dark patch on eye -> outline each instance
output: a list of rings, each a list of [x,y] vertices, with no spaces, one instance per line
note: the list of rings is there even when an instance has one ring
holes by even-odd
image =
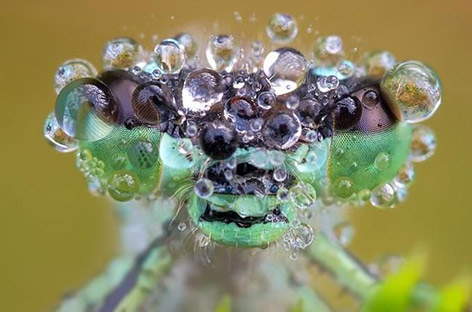
[[[378,81],[374,81],[369,79],[353,79],[345,83],[351,91],[349,96],[357,101],[362,106],[362,112],[356,124],[349,128],[343,128],[345,130],[358,131],[365,133],[374,133],[384,131],[388,129],[395,124],[398,120],[393,114],[381,95]],[[336,118],[335,123],[337,130],[344,130],[343,129],[338,127],[338,121]]]
[[[265,224],[270,223],[281,222],[288,223],[287,217],[283,215],[279,208],[277,207],[263,216],[252,216],[242,217],[236,212],[231,210],[225,211],[219,211],[213,210],[208,203],[204,212],[200,217],[200,221],[213,222],[222,222],[226,224],[235,223],[239,227],[244,228],[248,228],[255,224]],[[267,217],[270,213],[273,217],[271,218]]]

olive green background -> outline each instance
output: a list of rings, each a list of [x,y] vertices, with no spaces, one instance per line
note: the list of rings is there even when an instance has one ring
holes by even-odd
[[[472,262],[471,225],[472,221],[471,158],[471,92],[472,2],[465,0],[433,1],[420,0],[374,1],[203,1],[114,1],[100,2],[96,0],[67,1],[63,0],[25,1],[2,0],[0,7],[0,85],[1,103],[0,256],[0,310],[10,312],[49,311],[63,293],[79,286],[104,267],[117,248],[117,221],[106,200],[92,197],[87,191],[81,174],[74,168],[74,156],[56,153],[42,138],[42,122],[54,106],[53,74],[60,62],[77,57],[88,59],[99,67],[101,49],[108,39],[118,36],[131,36],[151,47],[154,33],[161,39],[186,29],[203,37],[215,32],[232,32],[243,40],[265,36],[263,28],[270,15],[278,11],[292,13],[299,21],[300,35],[294,44],[308,54],[318,31],[322,35],[337,34],[343,36],[348,52],[354,57],[361,52],[373,49],[389,49],[399,59],[414,58],[428,63],[437,70],[444,88],[443,105],[433,119],[427,122],[437,132],[438,148],[436,155],[427,162],[417,165],[417,179],[406,202],[393,210],[382,211],[367,207],[352,212],[356,233],[351,249],[362,259],[368,261],[385,252],[407,254],[419,246],[429,251],[428,281],[443,283],[464,272]],[[242,24],[236,24],[233,11],[239,11],[243,19]],[[247,21],[253,11],[257,19],[255,26]],[[312,23],[313,32],[309,35],[305,29]],[[358,46],[359,52],[351,51]]]

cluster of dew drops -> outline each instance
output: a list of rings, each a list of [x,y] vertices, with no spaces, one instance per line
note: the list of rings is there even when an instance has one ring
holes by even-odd
[[[312,54],[313,59],[308,62],[302,52],[284,46],[293,40],[299,31],[294,17],[279,12],[270,18],[266,28],[267,34],[273,45],[283,46],[266,53],[263,42],[255,41],[250,44],[249,53],[240,48],[236,39],[230,35],[211,36],[206,47],[205,55],[210,68],[201,67],[197,42],[190,34],[184,33],[160,42],[151,53],[144,51],[138,43],[129,38],[118,38],[107,43],[103,52],[103,65],[105,70],[125,69],[137,76],[166,85],[172,90],[182,89],[177,109],[180,117],[175,121],[181,131],[177,136],[191,139],[192,144],[187,141],[179,146],[179,151],[184,154],[190,153],[197,136],[201,131],[200,126],[209,122],[207,118],[218,103],[224,102],[223,117],[234,125],[240,145],[265,144],[276,149],[270,155],[263,147],[251,155],[253,163],[264,162],[283,163],[283,153],[276,150],[289,150],[301,137],[306,143],[321,140],[330,134],[311,127],[310,113],[313,109],[313,101],[324,106],[334,93],[343,91],[340,81],[356,75],[365,75],[366,67],[361,68],[344,58],[342,39],[336,36],[321,37],[317,40]],[[430,129],[424,126],[417,126],[413,133],[411,154],[408,162],[393,181],[382,185],[367,194],[358,194],[361,200],[369,200],[376,207],[390,207],[404,196],[405,187],[410,184],[414,176],[412,162],[423,161],[433,154],[436,146],[434,135]],[[55,76],[55,88],[57,93],[72,81],[80,78],[97,76],[98,72],[93,65],[81,58],[65,62],[58,70]],[[290,251],[290,257],[295,260],[298,250],[306,248],[313,240],[313,229],[308,224],[296,219],[283,238],[285,248]],[[63,131],[52,112],[46,120],[44,132],[46,138],[58,151],[67,152],[78,150],[78,141]],[[276,194],[283,202],[291,198],[304,211],[314,206],[316,197],[311,190],[305,190],[309,185],[300,184],[301,192],[295,192],[281,187]],[[293,128],[290,136],[282,139],[273,134],[268,127],[263,127],[278,118],[286,118]],[[294,114],[275,114],[267,121],[258,116],[253,118],[241,117],[237,112],[243,110],[249,115],[255,111],[265,112],[270,110],[276,102],[284,104],[283,110]],[[201,178],[195,184],[195,192],[199,197],[208,198],[215,191],[210,179]],[[390,54],[384,52],[369,59],[373,72],[377,61],[381,66],[392,62]],[[150,123],[148,109],[134,111],[136,115],[142,121]],[[288,175],[281,169],[274,171],[274,180],[283,181]],[[340,233],[350,233],[349,226],[344,224],[337,227]],[[388,154],[376,160],[378,167],[388,160]],[[315,79],[307,83],[307,72],[313,72]],[[226,161],[228,169],[235,166],[234,161],[230,158]],[[346,234],[338,235],[340,242],[347,241]],[[225,159],[229,155],[214,155],[214,159]],[[221,128],[226,126],[215,121],[213,126]],[[304,99],[305,94],[310,94],[312,99]],[[241,21],[241,15],[235,14],[237,21]],[[179,229],[185,230],[186,226],[182,224]],[[331,68],[327,75],[324,68]],[[212,157],[210,148],[206,154]],[[303,85],[302,91],[296,91]],[[224,95],[230,89],[230,95]],[[312,31],[309,25],[308,34]]]

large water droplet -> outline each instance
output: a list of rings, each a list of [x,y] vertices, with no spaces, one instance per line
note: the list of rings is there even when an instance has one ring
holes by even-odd
[[[423,63],[415,61],[407,61],[398,64],[389,70],[381,82],[381,90],[392,110],[397,117],[410,123],[415,123],[423,121],[431,117],[441,104],[442,92],[441,86],[438,77],[434,71]]]
[[[184,46],[180,44],[178,40],[172,39],[164,39],[160,44],[155,47],[154,52],[154,58],[157,68],[162,72],[168,74],[175,74],[179,72],[182,68],[184,64],[186,59],[186,55]]]
[[[287,149],[294,145],[297,142],[301,135],[302,129],[300,122],[296,116],[288,113],[281,112],[272,115],[267,121],[262,131],[263,136],[266,141],[266,143],[279,149]]]
[[[143,54],[141,46],[137,42],[130,38],[117,38],[110,41],[106,44],[102,54],[102,58],[103,66],[105,70],[119,69],[129,69],[133,67],[139,63],[143,61]]]
[[[272,42],[279,43],[284,43],[282,44],[288,43],[293,40],[296,36],[298,31],[297,23],[291,15],[283,13],[275,13],[270,19],[266,28],[267,35],[268,35]]]
[[[191,112],[204,112],[210,110],[214,104],[221,102],[223,95],[223,90],[220,76],[217,72],[207,69],[200,69],[189,74],[185,80],[182,92],[182,99],[183,107]]]
[[[256,104],[247,98],[235,96],[228,100],[225,105],[224,114],[225,118],[234,124],[238,132],[244,132],[249,130],[251,121],[256,117],[257,109]]]
[[[73,81],[82,78],[93,77],[97,76],[98,73],[94,66],[89,62],[85,60],[81,59],[72,59],[74,60],[69,60],[63,63],[57,70],[54,77],[55,83],[55,90],[57,94],[68,84]]]
[[[264,60],[263,68],[265,74],[268,78],[275,93],[278,95],[289,93],[298,88],[305,78],[306,65],[306,61],[303,55],[297,50],[290,48],[281,48],[269,53]]]
[[[231,72],[238,58],[238,53],[239,49],[234,38],[229,35],[221,35],[217,36],[213,36],[210,40],[207,47],[206,52],[206,57],[208,62],[212,69],[218,71],[222,71]]]
[[[91,141],[99,140],[109,134],[113,128],[112,124],[116,122],[118,118],[118,107],[112,97],[111,92],[103,83],[95,79],[89,78],[82,78],[72,82],[62,89],[56,100],[56,104],[55,113],[58,123],[66,134],[78,140]]]
[[[200,145],[202,149],[205,154],[213,159],[218,160],[222,160],[230,157],[236,150],[238,142],[236,134],[234,129],[230,126],[221,122],[214,122],[207,125],[200,133]]]

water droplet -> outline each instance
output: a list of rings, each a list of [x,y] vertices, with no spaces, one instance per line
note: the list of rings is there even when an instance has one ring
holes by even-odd
[[[339,243],[345,246],[349,244],[351,241],[354,234],[354,229],[352,225],[348,222],[344,221],[339,223],[332,229],[336,238]]]
[[[270,163],[274,166],[279,166],[283,164],[285,160],[285,155],[284,153],[280,151],[272,150],[269,154],[269,159]]]
[[[227,120],[234,124],[236,131],[240,132],[244,132],[248,130],[252,120],[256,117],[257,107],[255,103],[251,101],[246,98],[237,96],[231,98],[226,102],[224,110],[224,115]]]
[[[270,116],[263,128],[262,131],[263,136],[267,144],[275,147],[279,149],[287,149],[294,145],[297,142],[301,135],[302,129],[300,122],[296,116],[288,113],[280,112],[282,113],[277,113]]]
[[[250,163],[255,166],[259,168],[263,168],[267,165],[269,160],[268,157],[267,150],[263,148],[259,148],[255,150],[250,157]]]
[[[281,187],[277,192],[277,197],[281,202],[285,202],[289,200],[291,195],[290,191],[286,188],[285,187]]]
[[[112,124],[116,122],[118,118],[118,107],[115,103],[108,87],[98,80],[91,78],[81,78],[70,83],[62,89],[58,96],[56,101],[55,114],[59,125],[65,133],[69,136],[79,140],[90,141],[98,140],[109,134],[113,128]]]
[[[200,146],[205,154],[213,159],[217,160],[221,160],[229,158],[236,150],[238,145],[238,139],[236,135],[236,131],[232,127],[231,125],[216,121],[212,123],[206,125],[204,129],[200,133]]]
[[[242,76],[236,76],[234,79],[233,84],[233,88],[238,89],[240,89],[244,87],[245,85],[245,78]]]
[[[181,33],[174,37],[174,39],[175,39],[184,47],[186,56],[187,56],[187,59],[191,59],[195,57],[196,54],[198,49],[198,45],[193,36],[187,33]]]
[[[115,154],[114,156],[113,154],[111,161],[111,165],[113,169],[118,170],[122,169],[126,166],[128,161],[126,157],[122,154]]]
[[[364,202],[366,202],[370,200],[371,195],[371,191],[368,189],[364,189],[360,191],[359,191],[358,195],[358,199]]]
[[[180,42],[174,39],[164,39],[160,44],[155,47],[153,56],[157,67],[161,72],[168,74],[175,74],[179,72],[182,68],[184,64],[186,59],[185,48]]]
[[[64,152],[70,152],[75,151],[78,147],[78,142],[73,138],[67,135],[60,127],[57,121],[54,113],[50,113],[46,119],[44,125],[44,137],[54,146],[57,151]]]
[[[265,110],[267,110],[271,108],[275,103],[276,102],[276,98],[275,94],[269,91],[265,91],[261,93],[260,93],[257,99],[257,102],[260,107]]]
[[[287,177],[287,173],[284,169],[278,168],[276,168],[273,173],[273,177],[275,181],[280,182],[284,181]]]
[[[395,115],[402,120],[411,123],[417,123],[425,120],[431,117],[441,104],[442,91],[438,76],[433,70],[424,64],[416,61],[406,61],[396,65],[387,72],[380,85],[382,92]]]
[[[410,153],[409,157],[411,161],[417,162],[421,162],[431,157],[434,153],[436,149],[436,140],[435,135],[431,128],[423,125],[416,125],[413,129],[411,141]]]
[[[255,132],[259,132],[262,128],[264,120],[261,118],[255,118],[251,120],[250,125],[251,130]]]
[[[314,238],[314,232],[312,228],[309,224],[305,223],[302,222],[298,228],[294,229],[291,230],[293,234],[292,248],[295,249],[304,249],[306,248],[313,242]]]
[[[270,19],[266,28],[267,35],[268,35],[272,42],[277,43],[285,44],[290,42],[296,37],[298,30],[297,23],[291,15],[283,13],[275,13]]]
[[[399,188],[403,188],[409,186],[413,181],[415,177],[415,173],[413,165],[411,163],[407,162],[403,168],[399,170],[398,174],[397,175],[394,180],[395,185],[399,187]]]
[[[386,169],[389,167],[390,163],[390,159],[389,154],[382,152],[380,152],[376,157],[374,161],[374,165],[377,169],[381,171]]]
[[[339,79],[335,76],[319,76],[316,83],[319,90],[320,91],[324,93],[334,90],[339,86]]]
[[[336,105],[334,119],[334,125],[337,130],[348,130],[356,126],[359,122],[362,115],[362,105],[356,98],[352,97],[346,97],[336,102]]]
[[[338,78],[343,80],[348,78],[352,76],[355,72],[355,67],[353,63],[351,61],[347,60],[344,60],[338,65],[337,70],[337,76]]]
[[[86,149],[79,151],[78,155],[77,155],[81,162],[89,162],[92,158],[92,154],[91,154],[90,150]]]
[[[239,12],[235,11],[234,13],[233,11],[233,14],[237,23],[241,23],[242,22],[242,18]]]
[[[196,182],[194,188],[196,195],[201,198],[208,198],[212,195],[214,190],[214,186],[212,182],[208,179],[204,178],[202,178],[197,181]]]
[[[94,77],[98,75],[97,71],[93,65],[89,62],[85,60],[81,59],[72,59],[74,60],[69,60],[63,63],[57,70],[54,77],[55,83],[55,90],[57,94],[68,84],[73,81],[81,78]]]
[[[373,206],[380,208],[390,208],[395,198],[395,190],[391,184],[386,183],[384,184],[379,186],[372,190],[371,195],[370,201]]]
[[[378,95],[376,91],[372,90],[365,92],[362,97],[362,103],[367,109],[371,109],[375,108],[379,103],[380,101],[380,96]]]
[[[299,97],[295,95],[292,95],[288,97],[285,103],[286,107],[291,110],[296,110],[298,107],[300,102]]]
[[[197,125],[194,121],[190,120],[187,120],[186,123],[186,133],[189,137],[193,137],[197,135],[198,131],[198,129]]]
[[[139,189],[139,180],[137,176],[133,173],[127,170],[121,170],[113,173],[110,177],[108,181],[108,192],[111,197],[118,201],[127,201],[131,200]]]
[[[269,53],[264,60],[263,68],[265,74],[268,78],[275,93],[277,95],[285,94],[291,92],[299,87],[305,78],[306,66],[306,61],[303,55],[297,50],[290,48],[281,48]]]
[[[343,43],[341,38],[337,36],[328,36],[326,37],[322,37],[318,39],[315,45],[314,52],[315,57],[318,62],[324,66],[334,66],[339,63],[342,59],[343,55]]]
[[[334,182],[332,186],[333,186],[332,191],[335,196],[343,199],[347,199],[351,197],[353,195],[354,191],[354,183],[350,178],[346,177],[340,177]]]
[[[235,39],[231,36],[227,35],[220,35],[218,36],[213,36],[210,40],[207,47],[206,52],[206,57],[208,62],[212,69],[218,71],[222,71],[231,72],[237,60],[239,48],[236,43]]]
[[[218,73],[208,69],[202,69],[191,72],[184,81],[184,85],[182,91],[182,99],[183,107],[191,112],[204,112],[210,110],[214,104],[221,102],[223,95],[223,91],[221,87],[221,78]]]
[[[367,75],[375,79],[382,79],[388,70],[394,66],[396,62],[395,57],[390,52],[386,51],[376,51],[374,52],[367,53],[362,61],[363,66]]]
[[[156,166],[157,162],[159,161],[159,157],[158,146],[152,142],[145,139],[141,139],[132,142],[126,150],[129,161],[134,168],[139,169],[148,169]]]
[[[309,184],[300,182],[295,186],[291,189],[292,197],[293,204],[297,207],[303,210],[304,210],[313,206],[316,200],[316,191],[314,187]]]
[[[305,135],[305,137],[306,141],[311,142],[315,142],[317,140],[318,136],[317,132],[313,130],[309,130]]]
[[[117,38],[108,42],[105,47],[102,54],[102,59],[104,70],[123,69],[129,69],[143,60],[142,54],[143,54],[141,46],[137,42],[130,38]]]

